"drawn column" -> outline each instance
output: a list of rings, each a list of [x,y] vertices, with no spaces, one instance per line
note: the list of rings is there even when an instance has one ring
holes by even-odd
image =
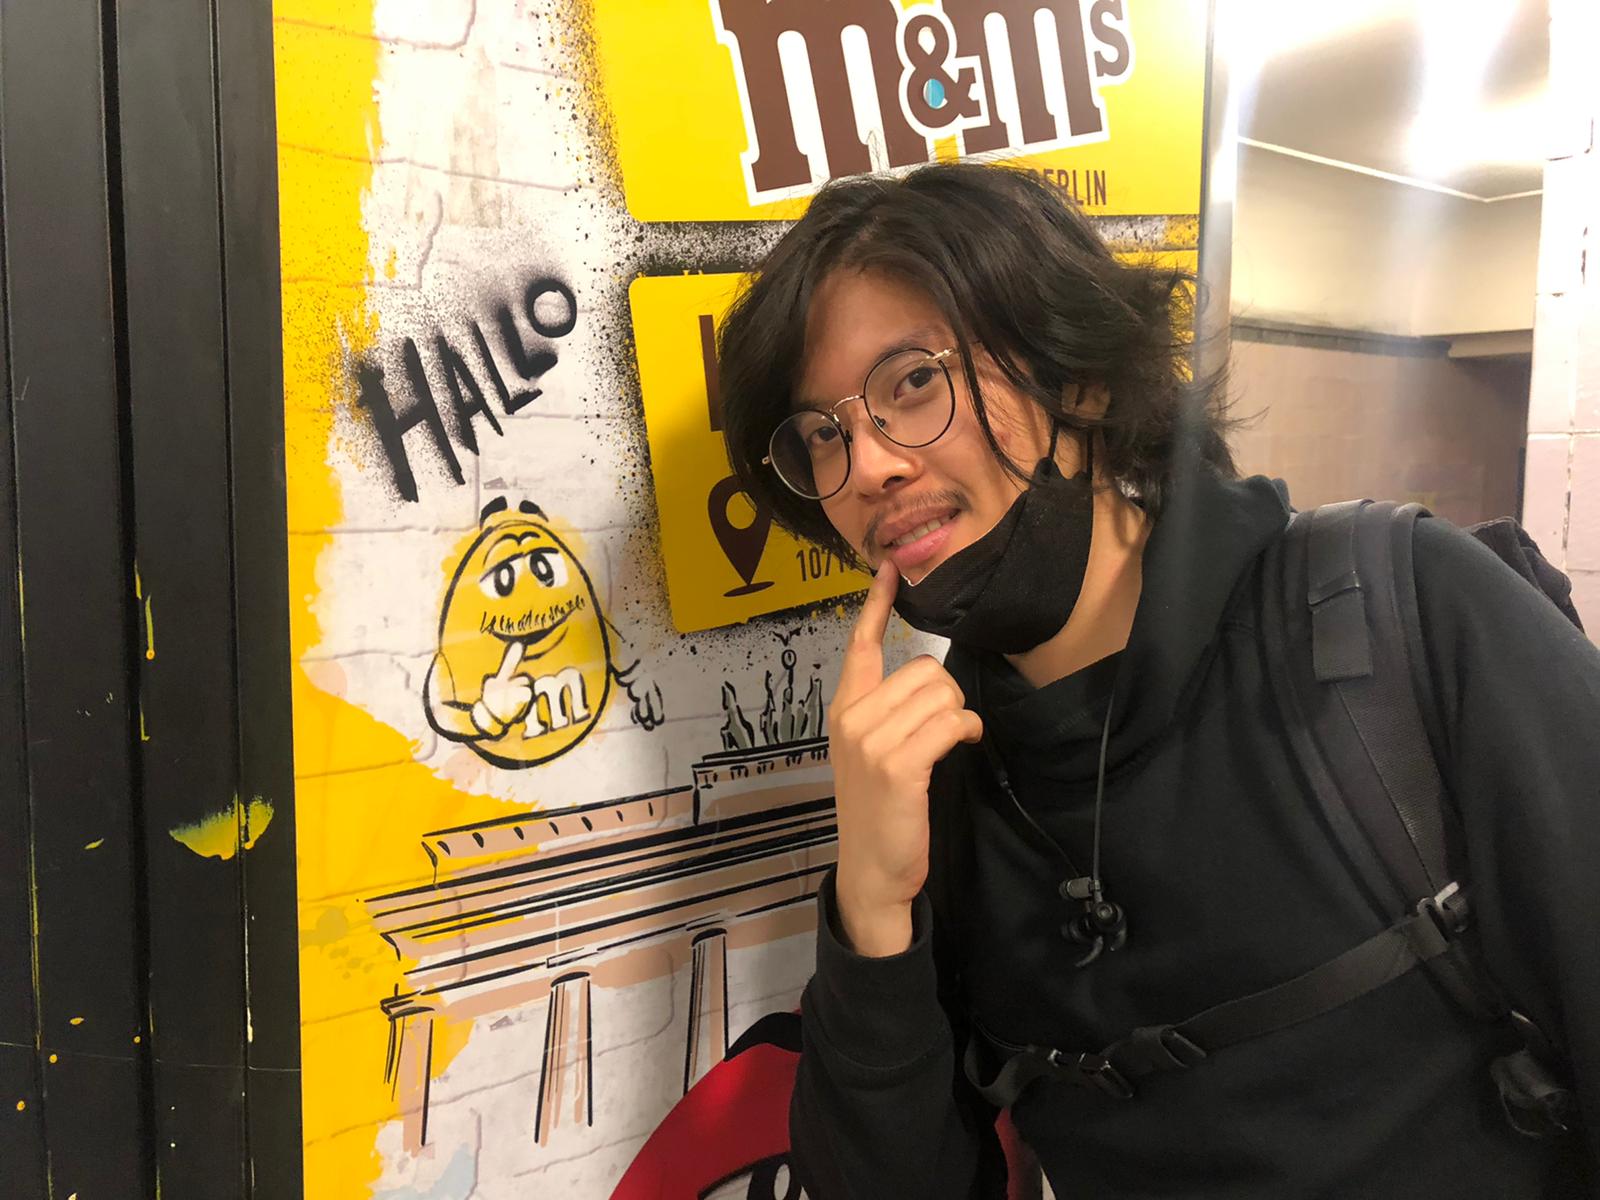
[[[684,1087],[686,1093],[700,1077],[725,1058],[728,1047],[728,1016],[725,930],[715,929],[699,933],[693,940]]]
[[[432,1067],[434,1012],[425,1006],[409,1004],[390,1010],[389,1044],[385,1076],[403,1119],[404,1142],[408,1151],[416,1154],[427,1141],[428,1109]]]
[[[541,1085],[535,1123],[535,1140],[540,1145],[547,1145],[555,1128],[576,1123],[593,1126],[591,1005],[591,981],[588,972],[576,972],[559,977],[552,983],[543,1056]]]

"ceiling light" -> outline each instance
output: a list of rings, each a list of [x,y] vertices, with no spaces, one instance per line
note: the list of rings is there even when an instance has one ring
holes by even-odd
[[[1477,163],[1521,162],[1538,159],[1541,95],[1530,96],[1515,104],[1486,109],[1483,92],[1487,67],[1500,45],[1517,7],[1516,0],[1422,0],[1418,17],[1422,44],[1423,82],[1416,115],[1406,142],[1412,168],[1427,175]]]
[[[1345,0],[1341,3],[1311,3],[1306,0],[1218,0],[1217,21],[1226,27],[1228,43],[1236,65],[1258,66],[1273,57],[1321,43],[1337,40],[1368,28],[1381,25],[1409,16],[1408,6],[1389,0]]]
[[[1406,152],[1411,169],[1425,176],[1448,174],[1470,166],[1533,164],[1542,161],[1548,114],[1547,93],[1543,90],[1512,102],[1489,109],[1476,106],[1449,109],[1431,108],[1418,115],[1407,133]]]

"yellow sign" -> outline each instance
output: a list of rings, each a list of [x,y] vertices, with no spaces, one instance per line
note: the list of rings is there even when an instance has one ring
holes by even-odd
[[[1207,21],[1205,0],[943,0],[939,3],[875,0],[594,0],[595,38],[602,86],[611,111],[627,204],[642,221],[706,221],[795,218],[827,178],[960,156],[1015,159],[1097,215],[1172,215],[1198,212]]]
[[[802,542],[773,525],[770,512],[756,509],[729,471],[715,400],[715,331],[744,277],[736,274],[641,277],[630,286],[630,300],[671,612],[675,627],[682,633],[732,624],[763,613],[824,601],[868,586],[867,575],[846,567],[836,556]]]

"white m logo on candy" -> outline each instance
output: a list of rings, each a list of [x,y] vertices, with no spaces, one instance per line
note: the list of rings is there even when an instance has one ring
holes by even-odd
[[[533,681],[534,701],[527,713],[524,738],[531,738],[564,728],[575,722],[587,720],[590,714],[587,703],[586,686],[581,672],[575,667],[569,666],[555,675],[539,677]],[[545,725],[540,716],[539,701],[541,697],[545,702],[549,715],[549,726]]]

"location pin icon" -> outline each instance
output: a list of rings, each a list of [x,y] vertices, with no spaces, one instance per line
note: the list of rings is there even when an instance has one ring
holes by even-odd
[[[767,542],[772,522],[771,512],[753,504],[741,489],[736,476],[728,476],[712,486],[708,498],[708,516],[712,531],[724,553],[744,583],[724,593],[727,597],[747,595],[771,587],[773,581],[753,581]],[[754,516],[748,525],[736,525],[730,518],[728,509],[736,497],[743,497],[747,506],[754,508]]]

